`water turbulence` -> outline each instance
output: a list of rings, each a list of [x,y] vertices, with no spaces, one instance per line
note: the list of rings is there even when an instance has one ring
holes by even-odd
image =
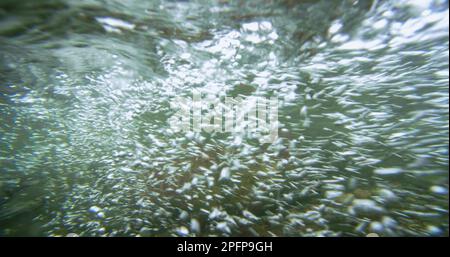
[[[0,235],[65,236],[72,233],[82,236],[365,236],[370,233],[386,236],[448,236],[448,179],[449,69],[448,0],[370,0],[235,1],[231,0],[201,1],[90,1],[20,1],[4,0],[0,6]],[[177,96],[191,96],[194,88],[214,95],[278,97],[278,140],[263,145],[255,135],[175,131],[167,122],[175,112],[170,105]]]

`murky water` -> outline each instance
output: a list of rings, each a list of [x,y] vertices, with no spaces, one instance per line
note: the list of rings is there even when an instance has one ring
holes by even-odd
[[[0,8],[0,236],[64,236],[70,233],[87,236],[364,236],[371,232],[384,236],[448,236],[449,39],[448,32],[448,0],[358,1],[354,0],[254,1],[111,1],[91,0],[69,1],[31,1],[1,0]],[[174,132],[166,121],[174,114],[169,103],[177,96],[189,96],[194,88],[234,96],[276,96],[279,100],[279,138],[274,144],[262,144],[252,136],[215,133],[194,133]]]

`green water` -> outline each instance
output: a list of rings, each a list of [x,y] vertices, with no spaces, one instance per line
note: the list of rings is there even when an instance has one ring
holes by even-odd
[[[38,1],[0,0],[0,236],[65,236],[70,233],[86,236],[364,236],[373,231],[381,236],[448,236],[449,56],[448,0],[358,1],[354,0],[252,1],[126,1],[122,0]],[[193,88],[234,96],[276,96],[279,101],[279,139],[272,144],[262,144],[252,135],[173,132],[167,121],[175,112],[169,105],[176,96],[190,96]]]

